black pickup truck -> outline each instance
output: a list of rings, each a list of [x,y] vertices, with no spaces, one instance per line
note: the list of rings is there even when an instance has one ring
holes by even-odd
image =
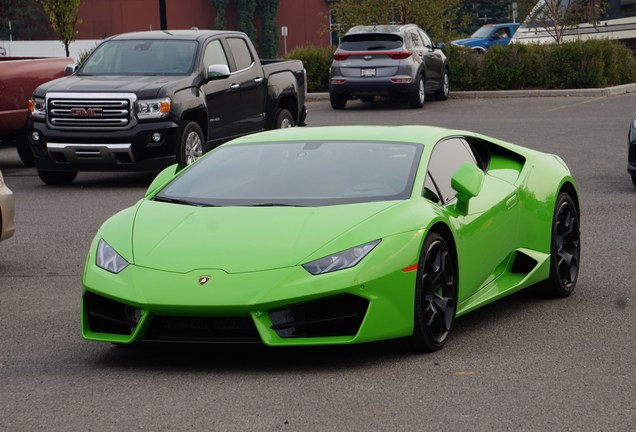
[[[80,66],[68,65],[67,76],[44,84],[36,89],[29,104],[30,112],[28,134],[38,175],[46,184],[68,184],[74,180],[78,171],[156,171],[176,162],[185,167],[207,151],[232,138],[262,130],[303,125],[305,120],[306,73],[300,60],[260,60],[250,40],[244,33],[229,31],[202,31],[192,30],[138,32],[114,36],[102,42]]]

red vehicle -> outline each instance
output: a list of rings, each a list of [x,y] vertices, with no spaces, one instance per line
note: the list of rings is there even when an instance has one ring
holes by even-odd
[[[33,166],[33,156],[28,144],[26,133],[26,128],[28,120],[28,101],[36,87],[45,82],[64,76],[65,66],[75,62],[70,58],[44,58],[22,57],[0,57],[0,141],[15,141],[16,147],[21,160],[28,166]]]

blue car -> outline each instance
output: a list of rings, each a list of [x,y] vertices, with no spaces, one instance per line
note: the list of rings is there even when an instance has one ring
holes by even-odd
[[[512,37],[520,25],[519,23],[504,23],[502,24],[488,24],[483,26],[473,33],[470,38],[455,40],[451,42],[452,45],[469,47],[480,53],[483,53],[493,45],[506,45],[511,41]]]

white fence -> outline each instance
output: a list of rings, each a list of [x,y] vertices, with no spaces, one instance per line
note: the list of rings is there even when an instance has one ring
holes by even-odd
[[[0,40],[0,55],[6,50],[6,56],[17,57],[65,57],[66,55],[62,42],[55,40],[33,41],[16,41]],[[81,53],[87,50],[91,50],[101,42],[101,40],[76,40],[69,45],[70,56],[77,61]]]

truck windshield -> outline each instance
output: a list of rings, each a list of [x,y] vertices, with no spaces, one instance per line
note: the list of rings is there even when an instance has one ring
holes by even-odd
[[[165,40],[115,40],[102,43],[85,61],[78,72],[79,75],[185,75],[190,74],[193,67],[197,45],[197,41]]]
[[[483,38],[487,38],[492,32],[494,28],[495,27],[489,26],[483,26],[480,28],[471,35],[471,38],[479,38],[479,39]]]

